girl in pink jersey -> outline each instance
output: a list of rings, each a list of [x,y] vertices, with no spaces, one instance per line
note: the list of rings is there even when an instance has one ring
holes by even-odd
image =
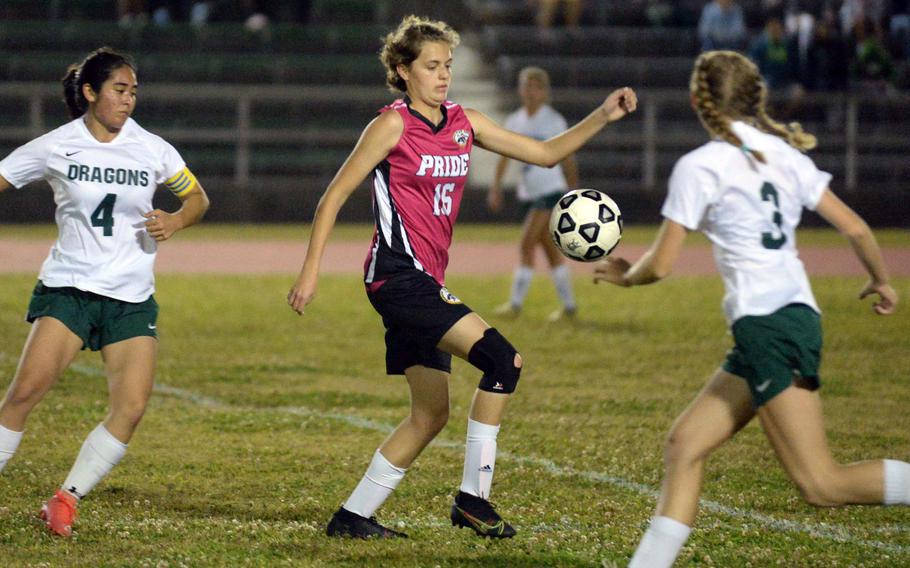
[[[533,164],[552,166],[574,152],[607,124],[635,110],[636,94],[629,88],[618,89],[578,125],[546,141],[538,141],[504,129],[476,110],[466,109],[446,99],[451,80],[452,52],[459,42],[458,34],[444,23],[408,15],[387,38],[381,54],[389,87],[406,95],[383,109],[364,131],[356,147],[328,187],[317,207],[311,237],[300,275],[287,296],[288,304],[300,315],[316,295],[319,268],[325,244],[342,204],[368,174],[372,173],[373,204],[376,227],[365,265],[367,295],[386,327],[387,373],[405,375],[410,389],[411,413],[381,445],[358,486],[326,527],[328,535],[361,538],[406,536],[376,523],[372,516],[395,488],[412,462],[447,423],[449,408],[448,382],[452,354],[468,361],[483,372],[469,415],[463,482],[450,511],[453,525],[469,527],[480,535],[507,539],[516,533],[495,511],[488,500],[495,462],[496,438],[508,398],[517,385],[523,360],[511,344],[443,286],[449,246],[470,162],[470,151],[474,144],[505,156]]]

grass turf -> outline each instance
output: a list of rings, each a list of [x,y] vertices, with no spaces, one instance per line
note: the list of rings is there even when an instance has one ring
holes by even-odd
[[[493,498],[520,535],[508,542],[487,542],[448,525],[448,508],[460,478],[466,413],[478,376],[469,365],[456,361],[451,382],[451,421],[379,513],[380,520],[411,534],[411,540],[390,542],[356,542],[324,538],[324,523],[356,484],[377,445],[408,410],[407,388],[401,378],[384,376],[382,330],[356,276],[324,277],[317,300],[301,319],[283,304],[291,277],[159,276],[161,346],[157,392],[126,458],[83,504],[74,539],[65,542],[45,534],[35,516],[39,507],[64,478],[84,437],[106,412],[106,392],[99,355],[84,352],[32,415],[20,451],[0,476],[0,557],[5,565],[152,566],[250,565],[255,566],[579,566],[624,565],[648,521],[660,479],[662,440],[671,423],[722,359],[729,344],[719,306],[722,286],[717,278],[673,278],[656,286],[625,290],[576,281],[583,315],[577,325],[544,323],[556,300],[546,278],[536,279],[523,317],[514,321],[490,319],[522,352],[526,370],[503,425]],[[892,566],[910,563],[910,521],[907,508],[855,507],[819,510],[803,504],[778,464],[759,428],[753,423],[710,459],[701,514],[678,565],[721,566]],[[826,344],[822,388],[832,449],[841,462],[880,457],[907,459],[910,360],[906,356],[907,312],[880,319],[854,298],[861,279],[817,278],[813,281],[825,318]],[[34,280],[30,276],[0,275],[0,387],[9,383],[28,328],[21,320]],[[509,279],[450,276],[448,286],[483,316],[506,297]]]

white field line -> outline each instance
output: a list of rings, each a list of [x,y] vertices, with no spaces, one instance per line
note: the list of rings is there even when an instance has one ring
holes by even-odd
[[[702,498],[699,505],[704,509],[714,513],[749,521],[776,531],[804,534],[846,544],[868,547],[896,554],[910,554],[910,546],[860,538],[841,525],[808,522],[780,519],[753,511],[729,506]],[[203,407],[221,411],[238,411],[289,414],[335,420],[356,427],[384,433],[392,432],[394,426],[349,414],[321,411],[305,407],[244,407],[227,404],[215,398],[159,383],[154,386],[156,393],[176,398]],[[601,472],[580,470],[558,465],[549,459],[532,456],[524,456],[502,451],[498,453],[499,457],[506,460],[533,465],[556,477],[574,477],[606,484],[651,498],[656,498],[660,493],[652,487]],[[903,525],[893,525],[866,529],[871,532],[889,535],[910,532],[910,527]],[[104,372],[98,367],[76,363],[69,368],[77,373],[97,376]],[[463,449],[463,443],[438,439],[433,442],[435,446],[453,449]]]

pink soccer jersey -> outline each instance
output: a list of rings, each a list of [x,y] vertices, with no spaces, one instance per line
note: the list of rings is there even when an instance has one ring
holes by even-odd
[[[442,105],[443,119],[437,127],[408,107],[407,100],[399,99],[379,111],[398,111],[404,122],[404,129],[398,144],[374,170],[372,199],[375,222],[374,236],[365,263],[365,283],[372,288],[401,271],[415,269],[425,272],[443,286],[454,223],[458,214],[469,167],[470,152],[473,144],[473,129],[461,106],[448,101]]]

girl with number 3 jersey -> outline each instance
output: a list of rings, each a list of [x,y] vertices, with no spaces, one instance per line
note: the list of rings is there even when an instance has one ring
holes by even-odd
[[[328,535],[360,538],[405,536],[379,524],[372,516],[404,476],[405,471],[448,421],[450,364],[453,353],[484,372],[469,414],[463,481],[451,509],[451,522],[485,536],[504,538],[516,534],[488,502],[495,463],[496,439],[506,404],[518,381],[522,359],[512,345],[444,287],[448,251],[474,144],[505,156],[538,165],[555,165],[581,146],[607,124],[636,109],[635,93],[626,87],[611,93],[604,103],[573,128],[542,142],[504,129],[480,113],[446,100],[452,77],[452,52],[460,38],[446,23],[409,16],[387,38],[381,54],[389,87],[406,95],[383,109],[364,131],[352,153],[331,182],[318,205],[306,256],[300,275],[287,296],[287,303],[300,315],[315,298],[320,264],[327,239],[342,204],[372,171],[373,208],[377,226],[365,264],[365,284],[369,300],[382,317],[386,332],[386,369],[389,374],[404,374],[410,388],[411,413],[376,451],[366,473],[344,505],[335,512],[327,528]]]
[[[13,151],[0,164],[0,191],[44,179],[54,191],[58,237],[43,265],[28,309],[27,320],[33,324],[15,375],[0,406],[0,472],[16,451],[29,414],[82,349],[101,350],[109,389],[110,413],[87,437],[64,484],[40,511],[51,532],[70,537],[78,502],[121,460],[144,412],[153,386],[157,346],[157,305],[155,301],[153,267],[158,242],[199,221],[209,206],[207,196],[176,150],[167,142],[143,129],[129,117],[135,108],[137,87],[136,68],[129,58],[104,47],[89,54],[81,64],[71,66],[63,80],[65,101],[73,120]],[[183,202],[175,214],[152,208],[152,198],[159,185],[164,185]]]
[[[818,390],[822,338],[819,311],[795,245],[795,231],[804,208],[816,211],[847,237],[871,278],[859,296],[877,295],[876,314],[892,314],[898,301],[879,248],[867,224],[827,188],[831,178],[801,152],[815,147],[815,139],[794,122],[788,128],[772,120],[765,111],[766,88],[754,64],[736,52],[714,51],[701,54],[695,64],[690,86],[693,107],[713,140],[681,158],[674,167],[662,213],[665,219],[650,250],[633,265],[621,258],[607,258],[596,270],[595,280],[626,286],[649,284],[667,276],[679,254],[687,230],[701,230],[713,242],[716,260],[726,288],[723,305],[735,343],[724,364],[672,426],[665,448],[665,474],[657,510],[632,559],[630,567],[666,568],[673,564],[694,522],[707,456],[757,416],[782,465],[807,502],[818,507],[852,504],[910,504],[910,464],[894,460],[875,460],[842,465],[835,462],[827,445]]]

